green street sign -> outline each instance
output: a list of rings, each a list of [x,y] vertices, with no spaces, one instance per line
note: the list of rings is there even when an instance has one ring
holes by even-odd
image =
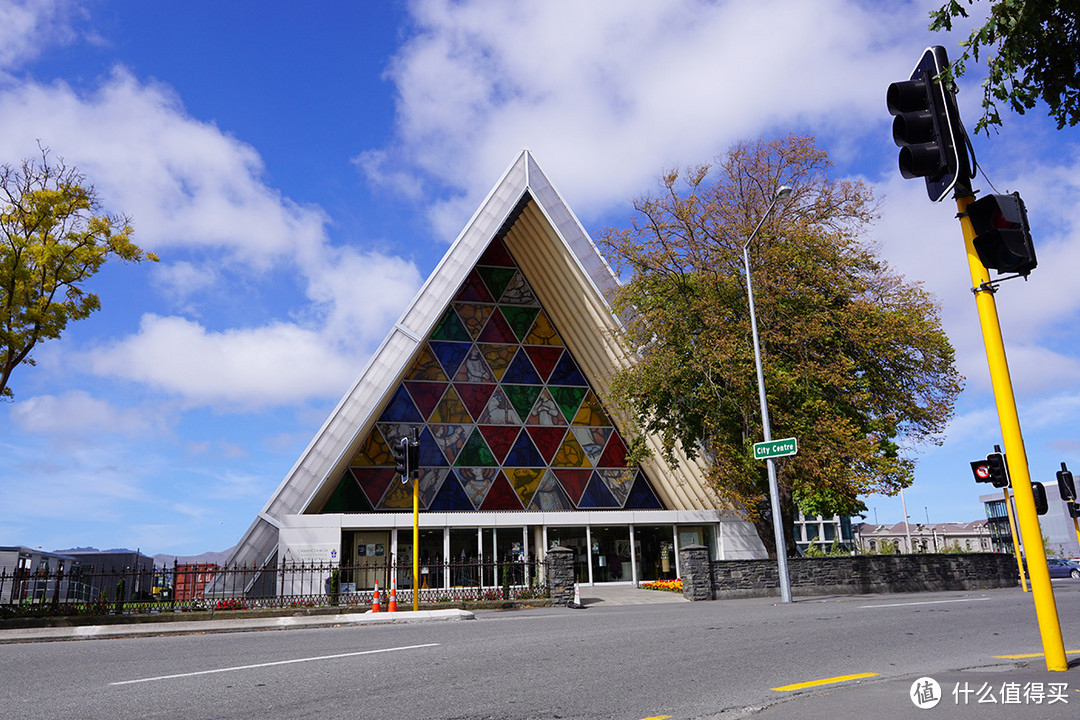
[[[797,454],[797,441],[795,437],[753,444],[754,459],[761,460],[772,458],[789,456]]]

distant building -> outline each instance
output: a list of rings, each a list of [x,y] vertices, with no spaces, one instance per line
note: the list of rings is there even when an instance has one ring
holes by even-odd
[[[87,550],[77,549],[62,551],[67,555],[79,561],[81,565],[82,581],[90,587],[90,599],[96,600],[103,596],[110,601],[115,601],[120,580],[123,579],[124,601],[143,601],[152,599],[154,583],[154,559],[137,551],[123,550]]]
[[[966,523],[956,522],[927,524],[902,522],[891,525],[878,525],[866,523],[856,524],[853,528],[854,542],[865,552],[879,552],[883,547],[883,543],[894,545],[900,553],[936,553],[958,548],[966,552],[1006,552],[994,548],[988,520],[980,520]]]
[[[86,599],[89,590],[81,584],[81,565],[79,560],[69,555],[44,551],[23,546],[0,546],[0,603],[14,603],[22,601],[51,601],[54,597],[60,600]],[[58,575],[61,579],[58,589],[56,582]]]
[[[205,586],[210,582],[220,565],[213,563],[206,563],[192,564],[176,564],[174,579],[174,596],[176,600],[203,599]]]
[[[794,539],[800,549],[804,551],[811,545],[816,545],[821,549],[826,551],[835,546],[843,548],[851,548],[854,544],[852,525],[850,517],[837,515],[827,518],[820,515],[809,517],[799,513],[792,530]]]
[[[1044,483],[1048,504],[1048,514],[1038,517],[1046,553],[1051,556],[1070,558],[1080,558],[1080,548],[1074,523],[1061,499],[1057,480]],[[1003,490],[989,495],[979,496],[985,507],[995,548],[999,552],[1012,552],[1013,543]],[[1016,506],[1013,498],[1012,505],[1014,520],[1016,517]]]

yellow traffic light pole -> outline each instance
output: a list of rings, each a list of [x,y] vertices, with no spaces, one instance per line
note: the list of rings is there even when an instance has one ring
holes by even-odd
[[[1039,523],[1036,511],[1026,455],[994,297],[988,272],[978,257],[973,242],[975,234],[966,208],[975,200],[971,194],[957,194],[956,200],[964,236],[970,271],[998,413],[1025,554],[1047,668],[1051,671],[1066,671],[1068,666]]]
[[[419,595],[420,591],[419,580],[419,525],[418,521],[419,501],[419,477],[417,473],[413,479],[413,567],[412,584],[413,610],[418,612],[419,606]]]

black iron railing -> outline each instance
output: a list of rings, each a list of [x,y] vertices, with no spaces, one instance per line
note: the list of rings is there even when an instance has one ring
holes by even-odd
[[[356,564],[282,562],[262,567],[175,563],[171,566],[115,569],[81,568],[34,571],[0,569],[0,617],[35,615],[93,615],[210,610],[219,611],[265,608],[294,608],[328,606],[371,606],[377,581],[382,606],[385,610],[393,588],[401,610],[412,607],[412,563],[398,565],[389,557]],[[498,562],[463,561],[447,563],[425,563],[420,566],[419,603],[426,604],[547,597],[543,562],[512,561]]]

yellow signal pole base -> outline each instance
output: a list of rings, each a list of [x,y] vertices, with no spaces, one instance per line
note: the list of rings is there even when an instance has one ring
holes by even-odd
[[[1012,501],[1010,497],[1009,488],[1004,488],[1004,497],[1010,528],[1015,557],[1018,566],[1018,570],[1024,593],[1028,593],[1028,585],[1020,551],[1021,546],[1019,541],[1015,518],[1012,507]]]
[[[956,198],[967,253],[969,268],[981,326],[1007,461],[1026,558],[1029,577],[1048,671],[1066,671],[1068,666],[1038,518],[1035,506],[1027,459],[993,293],[988,272],[979,259],[973,243],[975,235],[967,210],[975,197],[969,195]]]
[[[413,575],[412,586],[413,610],[418,612],[419,606],[419,596],[420,592],[419,581],[419,525],[418,521],[419,509],[419,477],[413,477]]]

